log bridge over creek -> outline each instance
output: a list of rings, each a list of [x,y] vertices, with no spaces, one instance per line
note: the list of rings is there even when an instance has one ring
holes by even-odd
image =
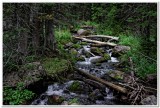
[[[107,81],[93,75],[89,73],[84,70],[76,68],[74,69],[77,71],[82,75],[90,79],[98,82],[119,92],[126,95],[129,100],[131,100],[131,103],[135,105],[138,100],[140,101],[144,99],[142,98],[146,97],[145,95],[149,93],[153,93],[158,90],[157,89],[150,87],[144,86],[143,83],[145,82],[137,78],[134,74],[133,63],[131,59],[130,61],[130,66],[132,69],[128,78],[129,78],[131,82],[124,82],[116,83]],[[79,36],[73,36],[73,38],[79,40],[84,41],[92,44],[91,45],[91,46],[96,47],[100,47],[109,46],[113,48],[119,45],[111,41],[118,41],[119,39],[119,37],[112,36],[100,35],[91,35],[85,36],[81,35]],[[99,41],[98,40],[94,40],[94,38],[105,38],[109,41],[105,42]]]

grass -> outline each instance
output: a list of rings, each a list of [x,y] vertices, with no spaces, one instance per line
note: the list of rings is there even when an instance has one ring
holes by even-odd
[[[140,54],[139,52],[142,52],[143,50],[141,43],[142,39],[140,37],[136,36],[137,37],[130,35],[131,36],[124,35],[120,35],[120,40],[119,44],[129,46],[131,47],[131,50],[127,52],[127,53],[121,56],[121,60],[124,61],[128,61],[128,58],[131,57],[133,61],[136,74],[137,75],[142,78],[145,78],[147,74],[150,74],[158,72],[157,71],[157,67],[156,69],[157,65],[156,62],[150,60]]]
[[[72,39],[70,31],[67,29],[63,29],[65,30],[55,30],[55,34],[56,40],[58,43],[59,44],[65,44],[71,41],[72,41]]]

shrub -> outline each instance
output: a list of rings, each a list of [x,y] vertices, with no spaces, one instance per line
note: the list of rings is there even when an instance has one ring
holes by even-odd
[[[15,89],[8,87],[4,87],[3,96],[4,102],[9,104],[10,105],[17,105],[22,104],[28,100],[33,98],[32,97],[34,96],[34,93],[33,92],[26,89],[24,89],[24,87],[22,83],[18,83],[17,87],[15,88],[17,89]]]

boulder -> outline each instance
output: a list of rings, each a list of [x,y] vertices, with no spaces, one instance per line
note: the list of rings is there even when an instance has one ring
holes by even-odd
[[[46,72],[47,77],[54,79],[57,78],[58,74],[60,76],[62,76],[62,72],[63,74],[64,76],[66,72],[67,74],[67,70],[68,72],[70,68],[70,64],[69,61],[65,60],[66,59],[56,58],[46,58],[42,63],[43,66]]]
[[[118,45],[114,47],[112,51],[112,56],[118,57],[119,56],[125,53],[130,50],[130,47],[128,46]]]
[[[95,47],[91,47],[91,52],[95,54],[96,55],[98,55],[103,56],[103,52],[104,54],[105,52],[103,49]]]
[[[57,95],[52,95],[48,97],[48,104],[51,105],[56,105],[60,104],[64,101],[64,97]]]
[[[28,63],[21,66],[19,70],[19,72],[17,72],[5,73],[4,76],[5,79],[3,81],[4,86],[8,86],[13,87],[17,86],[18,83],[21,82],[24,84],[24,88],[25,87],[33,83],[37,82],[41,79],[46,75],[45,71],[42,66],[40,62],[31,62],[33,63]]]
[[[98,56],[92,57],[93,58],[89,61],[92,63],[96,63],[94,64],[99,63],[100,63],[110,60],[111,58],[109,54],[105,53],[103,56],[103,57]]]
[[[84,56],[80,55],[77,59],[79,61],[85,61],[85,60]]]
[[[70,51],[70,53],[74,55],[75,57],[78,53],[78,51],[76,49],[72,48]]]
[[[61,105],[68,105],[70,104],[66,101],[63,101]]]
[[[108,53],[104,53],[103,56],[104,59],[108,61],[109,60],[111,60],[111,58],[109,54]]]
[[[143,105],[157,105],[157,98],[153,95],[151,95],[143,99],[140,103]]]
[[[112,70],[107,73],[110,77],[111,77],[117,80],[123,80],[124,76],[124,72],[116,70]]]
[[[95,89],[92,93],[89,94],[89,99],[93,101],[98,100],[103,100],[104,98],[102,94],[99,89]]]
[[[67,48],[72,47],[73,43],[71,42],[67,42],[69,43],[65,44],[65,48]]]
[[[81,94],[82,93],[86,93],[90,91],[90,88],[88,87],[89,86],[84,83],[84,82],[76,80],[68,87],[67,88],[69,91]]]
[[[88,30],[80,29],[77,31],[77,33],[80,37],[81,35],[86,36],[91,34],[92,33]]]
[[[146,78],[146,81],[150,83],[151,84],[157,85],[157,74],[148,74]]]

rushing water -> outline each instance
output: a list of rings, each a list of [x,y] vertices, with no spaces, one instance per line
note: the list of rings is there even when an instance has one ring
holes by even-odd
[[[83,105],[84,103],[84,105],[87,104],[102,104],[106,102],[109,102],[109,104],[114,104],[114,102],[112,100],[116,97],[114,97],[112,92],[107,88],[106,87],[105,93],[108,95],[104,95],[104,99],[102,100],[98,100],[98,99],[94,102],[96,103],[92,102],[89,98],[89,95],[85,93],[81,93],[81,94],[68,91],[67,92],[67,88],[74,82],[74,80],[70,80],[72,81],[69,81],[63,84],[56,83],[52,85],[49,85],[47,91],[44,93],[40,95],[40,97],[35,100],[30,104],[35,105],[48,105],[48,100],[49,96],[56,95],[61,96],[65,98],[65,101],[75,98],[78,98],[79,99],[79,103]],[[85,100],[87,101],[84,101]]]
[[[43,93],[36,99],[30,104],[35,105],[46,105],[51,104],[48,102],[49,96],[55,95],[62,96],[65,100],[63,101],[68,101],[68,100],[76,98],[79,100],[79,104],[84,105],[92,105],[96,104],[101,105],[109,105],[116,104],[116,98],[113,93],[110,89],[106,87],[104,91],[101,91],[101,88],[99,93],[92,97],[95,97],[99,95],[104,98],[92,98],[95,100],[92,100],[91,94],[95,94],[93,93],[99,90],[95,90],[95,88],[93,88],[90,90],[87,88],[86,87],[90,85],[86,85],[83,81],[79,81],[84,87],[83,92],[78,93],[73,91],[70,91],[68,88],[73,84],[74,80],[70,80],[72,81],[68,81],[62,84],[59,83],[55,83],[51,85],[49,85],[47,91]],[[90,51],[90,47],[88,46],[83,46],[83,48],[78,51],[80,56],[81,54],[85,59],[85,61],[80,61],[76,63],[77,68],[83,69],[91,74],[92,74],[98,77],[102,77],[104,75],[109,71],[112,70],[111,63],[115,63],[119,62],[116,57],[112,57],[112,50],[110,49],[105,51],[110,55],[111,59],[112,60],[105,61],[107,62],[102,63],[98,66],[92,63],[94,62],[98,59],[102,57],[100,56],[96,56],[92,53]],[[90,53],[92,56],[88,58],[83,55],[82,54],[83,51]]]

